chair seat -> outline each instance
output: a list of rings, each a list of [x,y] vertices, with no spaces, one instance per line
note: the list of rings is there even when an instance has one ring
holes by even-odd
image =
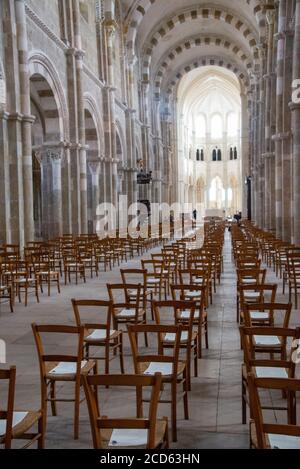
[[[268,320],[269,318],[269,313],[265,312],[251,311],[250,314],[251,319],[256,320]]]
[[[112,449],[112,448],[125,449],[129,447],[137,449],[145,449],[147,444],[147,430],[143,429],[105,429],[101,430],[101,434],[103,445],[103,449],[107,448]],[[167,428],[167,421],[163,420],[157,420],[156,424],[155,441],[155,446],[158,447],[163,443]]]
[[[85,338],[85,342],[93,342],[104,341],[106,340],[107,332],[105,329],[95,329],[91,334],[86,337]],[[110,330],[109,338],[112,339],[116,338],[120,333],[119,332],[118,334],[116,330]]]
[[[278,336],[254,336],[255,345],[264,346],[281,346],[281,342]]]
[[[288,378],[288,374],[285,368],[277,367],[255,367],[254,369],[257,377],[260,378]]]
[[[25,411],[15,411],[13,414],[13,420],[12,437],[17,438],[22,435],[29,430],[32,426],[36,424],[41,416],[41,412]],[[4,437],[6,430],[6,422],[5,418],[4,420],[0,420],[0,443],[2,444],[4,441]]]
[[[74,381],[76,376],[76,362],[61,362],[59,363],[46,363],[46,378],[51,380],[62,381]],[[85,375],[89,373],[93,369],[95,362],[91,360],[83,360],[81,363],[81,374]]]
[[[176,334],[171,333],[167,333],[164,338],[164,342],[167,344],[170,343],[174,343],[176,338]],[[181,335],[181,343],[187,343],[188,341],[188,331],[183,331]],[[194,340],[197,338],[197,333],[193,331],[191,340],[193,341]]]
[[[191,292],[187,292],[185,295],[185,297],[189,299],[192,298],[201,298],[201,292],[197,291],[190,291]]]
[[[267,434],[270,446],[273,449],[300,449],[300,437],[294,436],[285,435],[277,434]]]
[[[243,280],[242,278],[242,283],[246,285],[255,284],[257,283],[256,279],[250,278],[246,279],[248,278],[244,278]]]
[[[258,292],[248,292],[244,294],[244,296],[245,300],[250,299],[250,300],[259,299],[260,297],[260,293]]]
[[[23,284],[33,282],[37,281],[36,280],[32,278],[24,278],[22,279],[18,279],[14,282],[17,284]]]
[[[136,315],[136,311],[133,307],[133,309],[122,309],[115,313],[115,315],[117,318],[126,319],[131,319],[135,317]],[[139,317],[143,316],[145,312],[144,311],[143,309],[139,309],[138,314]]]
[[[189,310],[182,310],[180,315],[180,319],[189,319],[190,317],[191,311]],[[199,318],[199,311],[197,311],[199,310],[195,311],[194,318],[197,319]]]
[[[170,377],[172,376],[173,364],[170,362],[152,362],[148,363],[143,363],[141,364],[142,372],[143,374],[148,375],[154,375],[156,373],[161,373],[163,378],[164,377]],[[186,366],[186,364],[182,362],[179,362],[178,365],[177,375],[181,375],[183,372]]]
[[[147,279],[147,284],[158,284],[162,281],[158,278],[151,278],[153,277]]]

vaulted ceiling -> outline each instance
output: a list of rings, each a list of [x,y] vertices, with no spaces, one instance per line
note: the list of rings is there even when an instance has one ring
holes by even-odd
[[[263,42],[266,32],[266,26],[263,13],[265,8],[272,8],[272,0],[213,0],[209,2],[202,0],[122,0],[123,14],[125,18],[126,30],[126,42],[128,53],[139,57],[143,79],[152,83],[156,93],[159,94],[162,89],[169,90],[174,87],[180,78],[191,70],[202,65],[218,65],[229,69],[234,72],[243,83],[248,85],[254,72],[259,71],[259,46]]]

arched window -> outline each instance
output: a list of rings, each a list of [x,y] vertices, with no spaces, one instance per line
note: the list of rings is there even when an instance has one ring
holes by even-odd
[[[217,152],[217,159],[218,161],[222,161],[222,153],[220,149],[218,149]]]
[[[202,115],[204,114],[199,114],[196,118],[195,127],[196,137],[201,139],[206,137],[206,121],[204,116]]]
[[[196,161],[200,161],[200,151],[201,150],[197,149],[196,154]]]
[[[233,148],[231,146],[230,151],[230,160],[233,160],[234,156]]]
[[[203,163],[204,159],[204,151],[205,150],[201,149],[201,160]]]
[[[217,151],[215,148],[212,153],[212,161],[217,161]]]
[[[234,160],[237,160],[238,159],[237,148],[238,147],[234,147]]]
[[[236,113],[230,113],[228,117],[227,124],[227,132],[229,137],[234,137],[237,135],[238,129],[238,118]]]
[[[211,137],[214,139],[221,139],[223,135],[223,124],[221,116],[218,114],[216,114],[212,116],[211,121]]]

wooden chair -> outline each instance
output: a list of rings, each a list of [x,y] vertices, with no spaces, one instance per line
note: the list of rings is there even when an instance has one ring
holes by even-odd
[[[300,449],[300,426],[292,424],[290,424],[291,419],[289,409],[287,415],[288,424],[279,423],[277,422],[267,423],[264,415],[259,392],[260,390],[269,391],[276,390],[288,394],[289,405],[292,409],[295,405],[294,400],[296,393],[300,391],[300,379],[274,378],[257,378],[254,373],[248,373],[248,379],[249,392],[251,412],[253,420],[250,423],[250,442],[251,448],[258,449]]]
[[[155,260],[142,260],[141,262],[143,271],[145,269],[147,273],[146,276],[146,281],[147,291],[152,290],[154,295],[159,297],[161,301],[163,293],[166,301],[168,291],[169,271],[165,266],[163,261]]]
[[[193,360],[194,366],[194,376],[198,377],[198,332],[193,330],[195,309],[195,303],[188,301],[154,301],[153,306],[156,324],[169,324],[182,325],[182,335],[180,345],[180,349],[185,350],[186,355],[188,378],[188,384],[189,392],[191,389],[191,366]],[[174,348],[174,342],[176,335],[165,335],[162,345],[164,349]],[[183,324],[181,317],[183,311],[189,311],[189,320]]]
[[[244,320],[244,310],[246,309],[246,305],[253,303],[257,304],[264,303],[274,303],[276,299],[277,288],[277,284],[259,284],[247,285],[243,284],[239,286],[239,315],[238,319],[241,324]]]
[[[208,320],[206,307],[205,307],[207,299],[207,287],[202,285],[198,285],[171,285],[171,292],[173,301],[190,301],[195,303],[195,310],[193,323],[198,329],[198,358],[202,358],[202,337],[204,334],[206,350],[209,348],[208,331]],[[183,324],[189,321],[190,311],[181,311],[180,320]]]
[[[154,319],[152,307],[153,295],[153,290],[148,288],[147,287],[147,271],[143,269],[138,269],[132,268],[130,269],[120,269],[120,272],[123,284],[141,284],[142,286],[141,296],[141,300],[143,304],[143,308],[146,312],[148,302],[150,303],[152,319],[153,321]],[[132,298],[136,298],[137,292],[134,290],[129,292],[129,293]]]
[[[171,385],[171,399],[163,400],[161,398],[159,402],[167,402],[171,404],[171,413],[172,435],[173,441],[177,441],[177,388],[180,383],[183,388],[183,393],[184,413],[185,419],[189,419],[188,408],[188,389],[186,360],[183,361],[179,360],[179,355],[182,331],[182,326],[168,325],[127,325],[134,363],[135,373],[139,375],[153,375],[158,372],[162,374],[162,383]],[[156,335],[157,345],[157,353],[152,352],[151,354],[147,355],[141,352],[138,345],[138,335],[148,333]],[[166,334],[175,334],[174,346],[170,355],[164,355],[163,342]],[[138,398],[138,409],[142,410],[142,404],[145,400],[140,392]]]
[[[81,300],[71,299],[77,327],[84,326],[85,330],[84,346],[85,354],[84,359],[104,360],[105,364],[105,373],[109,375],[110,361],[115,358],[117,354],[119,355],[121,373],[124,374],[123,343],[123,332],[111,329],[113,305],[111,301],[93,300]],[[97,348],[102,347],[105,349],[104,356],[90,356],[90,349],[95,347]],[[83,314],[85,317],[89,314],[88,323],[83,318]],[[114,354],[111,356],[111,350]]]
[[[294,249],[287,249],[287,265],[288,275],[289,297],[289,301],[292,302],[292,295],[294,292],[295,304],[295,309],[299,308],[298,307],[298,295],[300,291],[300,250]]]
[[[271,377],[295,378],[295,367],[294,354],[299,345],[300,332],[300,328],[292,329],[287,329],[275,327],[248,327],[242,326],[240,329],[241,338],[244,354],[244,363],[242,366],[242,422],[246,425],[246,412],[248,399],[247,394],[248,384],[247,379],[248,373],[253,372],[260,378]],[[271,337],[277,336],[282,342],[282,346],[286,346],[289,338],[292,342],[289,353],[286,353],[287,358],[285,360],[281,359],[260,358],[256,358],[256,344],[260,338]],[[274,410],[285,410],[285,407],[264,407]],[[291,415],[294,422],[296,418],[296,409],[295,407]]]
[[[83,326],[79,327],[58,325],[40,325],[32,324],[32,328],[34,336],[38,354],[40,369],[41,393],[42,408],[46,420],[47,412],[47,403],[51,402],[52,413],[55,417],[57,414],[56,402],[74,402],[74,439],[78,439],[79,435],[79,412],[81,400],[80,397],[80,391],[82,384],[82,375],[88,375],[90,372],[97,373],[97,363],[92,360],[83,360],[84,335],[85,331]],[[58,352],[46,354],[42,336],[56,335],[55,334],[71,336],[76,340],[76,352],[72,355],[69,353],[59,354]],[[56,396],[56,384],[63,382],[74,382],[75,386],[75,397],[70,399],[58,399]],[[50,391],[48,395],[48,387],[50,387]]]
[[[257,285],[264,284],[266,279],[267,269],[237,269],[237,294],[236,298],[237,304],[237,322],[239,323],[240,319],[240,315],[239,311],[240,305],[240,287],[243,285]]]
[[[157,373],[153,376],[128,375],[92,376],[86,376],[83,378],[86,397],[89,413],[94,449],[115,449],[128,448],[132,447],[142,449],[166,449],[169,447],[168,432],[168,422],[167,418],[157,419],[158,402],[162,384],[162,379],[161,374]],[[136,389],[137,411],[136,418],[132,417],[126,417],[110,418],[101,414],[99,407],[97,393],[99,386],[123,388],[123,387]],[[139,401],[143,388],[151,388],[150,404],[147,418],[143,417],[143,413]],[[124,404],[124,408],[128,407]]]
[[[146,316],[146,311],[143,307],[142,300],[141,301],[142,296],[143,286],[140,284],[107,284],[108,293],[113,309],[113,328],[118,331],[121,325],[134,324],[146,324],[147,321]],[[145,345],[148,346],[147,334],[145,334]]]
[[[13,285],[2,285],[1,282],[1,278],[0,280],[0,302],[3,300],[7,301],[8,300],[10,306],[10,310],[12,314],[14,311],[13,307],[14,305],[14,304]]]
[[[39,450],[44,448],[45,428],[45,422],[43,410],[35,411],[14,411],[16,374],[16,368],[13,366],[6,370],[0,370],[0,382],[8,382],[7,403],[6,409],[0,409],[0,445],[4,445],[4,449],[11,449],[13,440],[25,440],[29,442],[22,448],[27,448],[37,441]],[[31,430],[34,425],[38,427],[37,432],[32,432]]]
[[[32,274],[29,264],[26,262],[18,261],[15,272],[13,274],[13,284],[15,289],[15,293],[21,303],[22,293],[25,293],[25,308],[28,304],[28,295],[30,291],[34,292],[38,304],[40,302],[39,297],[39,281],[34,274]]]

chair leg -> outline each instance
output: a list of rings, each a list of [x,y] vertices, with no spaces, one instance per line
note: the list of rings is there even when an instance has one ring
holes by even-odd
[[[42,410],[42,415],[38,423],[38,431],[40,434],[40,436],[38,440],[38,449],[44,449],[45,447],[45,442],[46,424],[46,419],[44,410]]]
[[[189,416],[188,401],[188,384],[187,373],[187,369],[185,369],[184,374],[183,390],[184,394],[183,396],[184,410],[184,416],[185,420],[189,420]]]
[[[123,346],[123,335],[121,335],[119,341],[120,339],[119,346],[119,350],[120,366],[121,374],[124,374],[125,372],[124,363]]]
[[[75,397],[74,416],[74,438],[76,441],[79,437],[79,425],[80,405],[80,381],[78,384],[76,381],[75,386]]]
[[[172,382],[171,397],[171,418],[172,434],[172,438],[173,442],[177,442],[177,398],[177,385],[176,381]]]
[[[243,376],[242,378],[242,423],[245,424],[247,423],[247,411],[246,394],[246,386]]]
[[[51,381],[50,385],[50,389],[51,405],[52,414],[53,416],[57,416],[57,408],[55,400],[56,396],[56,385],[55,381]]]

